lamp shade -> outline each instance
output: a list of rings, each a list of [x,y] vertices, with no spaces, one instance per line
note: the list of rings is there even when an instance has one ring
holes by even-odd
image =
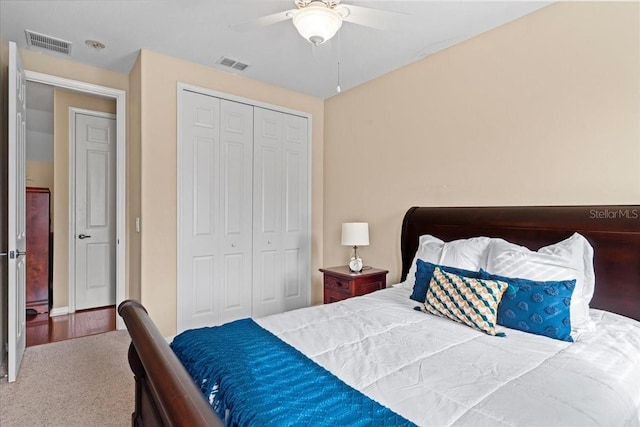
[[[358,222],[353,222],[349,223],[342,223],[342,233],[341,244],[347,246],[365,246],[369,245],[369,228],[368,223]]]
[[[330,8],[323,2],[313,2],[304,8],[297,11],[293,17],[293,23],[299,34],[313,44],[318,45],[323,43],[333,37],[342,25],[342,16],[336,11]]]

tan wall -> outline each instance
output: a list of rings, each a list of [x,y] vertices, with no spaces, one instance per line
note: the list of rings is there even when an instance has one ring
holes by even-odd
[[[145,50],[141,50],[142,79],[141,152],[142,235],[141,250],[141,297],[151,316],[165,336],[174,334],[176,330],[176,171],[176,84],[180,81],[312,114],[312,263],[313,279],[312,302],[319,303],[322,297],[321,278],[317,270],[322,264],[323,124],[323,100],[294,92]]]
[[[327,265],[344,264],[350,250],[339,245],[341,222],[359,220],[370,222],[371,245],[361,250],[365,263],[390,269],[389,281],[398,281],[401,268],[399,240],[402,217],[410,206],[539,205],[640,203],[640,12],[638,2],[560,2],[325,101],[324,260]]]
[[[19,49],[25,70],[33,71],[103,86],[128,91],[128,75],[91,66],[66,59],[61,58],[24,49]]]
[[[27,160],[25,163],[26,171],[26,185],[32,187],[41,187],[53,190],[54,166],[53,162],[37,161],[31,161]]]
[[[55,88],[54,92],[54,180],[55,196],[53,200],[54,221],[53,226],[54,235],[53,250],[53,297],[52,308],[67,307],[69,302],[69,279],[70,275],[69,268],[69,206],[70,200],[69,183],[69,108],[71,107],[116,114],[116,101]]]
[[[140,156],[141,130],[140,118],[141,112],[141,61],[139,55],[129,75],[128,121],[129,135],[127,147],[127,205],[128,209],[127,218],[127,256],[128,298],[140,301],[141,296],[140,267],[140,253],[141,235],[135,231],[135,219],[141,215],[140,166],[141,160]]]

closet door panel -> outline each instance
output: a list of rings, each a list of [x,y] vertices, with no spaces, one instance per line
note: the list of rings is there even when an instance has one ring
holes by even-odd
[[[289,249],[285,251],[285,275],[284,282],[285,286],[284,290],[285,304],[294,299],[302,297],[304,294],[304,280],[301,267],[303,265],[303,261],[301,258],[299,249]]]
[[[283,192],[283,172],[282,167],[283,127],[282,113],[255,107],[254,112],[254,262],[254,271],[260,274],[254,275],[253,285],[254,289],[253,308],[253,316],[260,317],[282,311],[284,301],[282,268]]]
[[[245,286],[243,282],[246,280],[246,274],[247,266],[242,265],[246,262],[246,257],[242,254],[228,254],[223,257],[223,270],[222,279],[220,283],[221,291],[221,299],[220,303],[221,309],[219,322],[222,323],[240,318],[241,317],[250,317],[250,306],[247,302],[247,296],[244,291]],[[249,311],[247,314],[247,305],[249,305]]]
[[[220,308],[220,323],[251,316],[252,276],[252,237],[253,231],[252,222],[252,204],[253,106],[222,99],[221,104],[221,170],[220,185],[222,217],[221,230],[221,253],[224,258],[222,277],[220,284],[221,293]]]
[[[241,236],[246,227],[242,213],[244,204],[248,202],[242,193],[246,186],[243,177],[248,171],[243,163],[244,153],[244,148],[242,144],[224,140],[223,144],[224,154],[223,152],[224,166],[223,192],[224,220],[223,229],[225,238],[232,240]]]
[[[280,149],[276,146],[268,146],[264,145],[255,149],[256,177],[256,184],[261,185],[255,189],[256,197],[256,205],[260,209],[257,216],[259,232],[263,237],[267,235],[274,237],[279,233],[280,223],[280,211],[278,202],[278,195],[280,191]]]
[[[281,215],[278,201],[281,185],[280,151],[276,142],[267,138],[267,143],[254,147],[254,173],[255,193],[254,208],[254,264],[253,312],[254,316],[261,316],[278,311],[281,304],[279,289],[281,271],[279,251]]]
[[[308,122],[306,118],[291,115],[283,114],[283,155],[284,189],[283,206],[284,220],[282,237],[283,241],[282,245],[285,256],[285,272],[283,310],[289,310],[307,306],[309,302],[310,276],[309,254],[310,240],[309,231],[308,156]]]
[[[193,304],[193,316],[206,318],[210,313],[215,312],[214,276],[215,266],[215,256],[197,256],[192,258],[193,285],[190,300]]]
[[[193,219],[192,223],[193,227],[193,236],[203,236],[205,239],[216,231],[214,224],[216,219],[215,206],[215,199],[217,192],[214,186],[214,177],[212,176],[215,169],[215,165],[217,145],[215,139],[199,138],[197,137],[193,139],[193,146],[192,150],[193,154],[191,179],[193,183]]]
[[[299,233],[305,222],[301,215],[305,208],[301,205],[305,202],[301,199],[304,195],[300,188],[303,178],[301,175],[304,171],[302,166],[303,160],[298,152],[293,152],[288,149],[285,153],[285,166],[284,170],[285,176],[285,195],[284,202],[285,224],[284,228],[287,233]]]
[[[215,323],[218,319],[217,302],[219,298],[215,284],[219,282],[219,252],[217,248],[219,237],[219,186],[215,184],[219,181],[219,168],[220,130],[219,125],[220,99],[185,91],[183,110],[179,167],[182,172],[179,176],[178,229],[181,243],[178,249],[179,261],[177,303],[179,307],[178,331]]]
[[[257,276],[256,283],[260,283],[254,290],[254,302],[256,302],[258,307],[279,304],[278,292],[279,264],[279,257],[277,251],[271,250],[263,250],[260,254],[261,258],[259,263],[260,269],[255,272]],[[258,315],[257,312],[253,315]]]

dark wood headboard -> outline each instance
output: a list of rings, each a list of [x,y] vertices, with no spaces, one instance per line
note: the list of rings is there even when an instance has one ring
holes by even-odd
[[[418,246],[419,237],[424,234],[430,234],[446,241],[477,236],[499,237],[514,243],[525,246],[532,250],[558,242],[578,232],[588,240],[594,249],[594,266],[596,278],[595,292],[590,306],[640,320],[640,205],[621,205],[614,206],[506,207],[445,207],[441,208],[413,207],[408,210],[403,221],[401,239],[402,263],[402,280],[405,280]]]

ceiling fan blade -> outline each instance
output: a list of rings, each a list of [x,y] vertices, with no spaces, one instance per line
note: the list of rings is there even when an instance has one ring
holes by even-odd
[[[349,9],[349,14],[344,19],[344,21],[356,24],[383,30],[387,30],[395,28],[405,22],[409,15],[404,13],[386,10],[377,9],[349,4],[343,4],[338,7],[343,7]]]
[[[258,18],[245,21],[230,26],[230,28],[240,32],[245,32],[254,30],[261,27],[270,25],[278,23],[287,20],[291,18],[293,13],[297,9],[291,9],[264,16]]]

